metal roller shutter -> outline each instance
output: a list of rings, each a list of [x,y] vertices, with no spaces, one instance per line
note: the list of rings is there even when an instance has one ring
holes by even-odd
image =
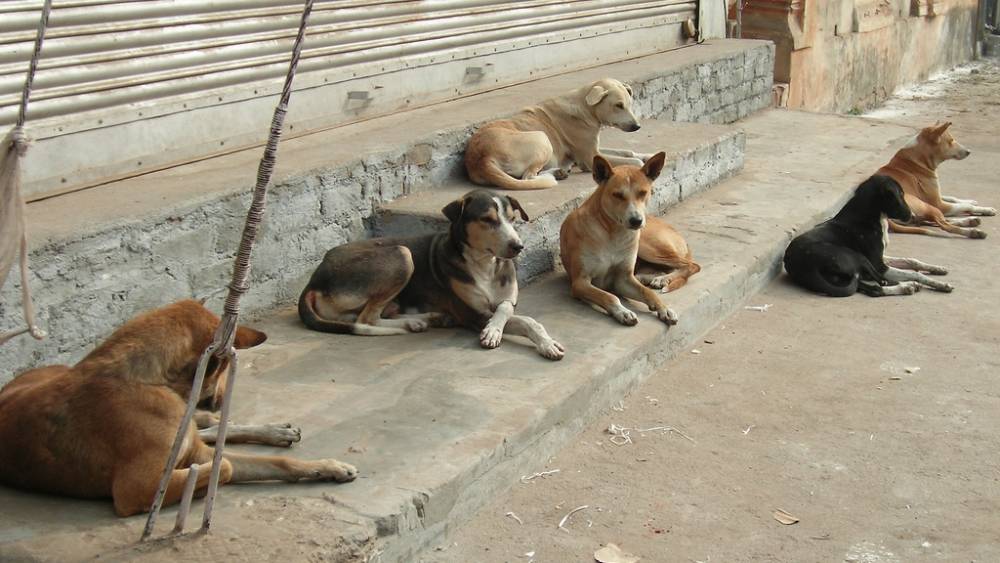
[[[266,130],[274,95],[281,83],[302,6],[301,0],[140,0],[117,2],[103,0],[55,1],[28,115],[29,132],[38,142],[25,167],[27,195],[31,199],[258,143]],[[547,74],[658,51],[684,42],[680,25],[697,14],[696,0],[528,0],[501,2],[485,0],[329,0],[315,3],[288,122],[297,134],[397,110],[469,94]],[[0,127],[13,123],[42,0],[16,0],[0,3]]]

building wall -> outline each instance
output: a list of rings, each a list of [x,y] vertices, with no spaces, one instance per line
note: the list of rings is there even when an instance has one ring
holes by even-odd
[[[807,110],[843,112],[868,108],[878,105],[899,87],[924,80],[931,74],[972,59],[974,54],[973,42],[977,0],[755,0],[743,11],[744,37],[773,39],[776,43],[775,82],[789,83],[788,106]]]

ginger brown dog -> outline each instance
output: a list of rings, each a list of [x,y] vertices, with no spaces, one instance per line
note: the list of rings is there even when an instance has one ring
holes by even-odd
[[[83,498],[112,498],[117,515],[128,516],[147,511],[151,505],[167,458],[183,415],[199,358],[212,339],[220,320],[198,302],[187,300],[145,313],[125,324],[75,366],[60,365],[37,368],[21,374],[0,390],[0,483],[13,487]],[[225,451],[219,484],[250,481],[316,479],[353,480],[358,472],[352,466],[333,460],[304,461],[278,456],[243,455]],[[192,421],[168,486],[164,504],[176,503],[180,498],[191,464],[200,464],[196,492],[204,495],[214,454]],[[211,358],[199,399],[211,401],[223,387],[229,361]],[[262,332],[240,326],[235,337],[235,348],[244,349],[259,345],[267,338]],[[283,438],[250,436],[249,441],[287,443],[298,440],[297,431],[287,432]],[[212,416],[198,417],[210,425]]]
[[[567,217],[560,230],[560,247],[562,260],[571,281],[571,292],[574,297],[601,309],[623,325],[632,326],[638,322],[637,315],[622,304],[618,296],[641,301],[667,325],[677,324],[678,316],[663,304],[656,292],[642,284],[634,275],[640,243],[640,231],[646,223],[646,208],[655,180],[661,171],[665,161],[665,153],[661,152],[648,159],[642,167],[627,165],[615,167],[598,154],[593,160],[593,178],[599,184],[595,192]]]
[[[553,188],[558,180],[566,178],[574,164],[587,172],[596,155],[601,154],[611,163],[641,165],[650,155],[636,154],[629,150],[600,147],[599,131],[604,127],[614,127],[629,132],[639,130],[640,126],[632,110],[632,88],[616,79],[606,78],[521,110],[511,118],[487,123],[477,130],[469,140],[465,156],[466,169],[471,180],[478,184],[516,190]]]
[[[911,143],[897,152],[888,164],[879,169],[876,174],[892,177],[902,187],[906,202],[914,215],[907,225],[894,220],[889,223],[892,232],[945,236],[942,232],[928,228],[924,225],[937,227],[949,233],[971,238],[986,238],[986,232],[971,227],[979,226],[980,220],[974,217],[951,219],[946,218],[964,215],[996,215],[996,209],[978,206],[975,201],[942,196],[936,168],[946,160],[962,160],[970,155],[970,151],[960,144],[948,131],[951,121],[922,129]]]

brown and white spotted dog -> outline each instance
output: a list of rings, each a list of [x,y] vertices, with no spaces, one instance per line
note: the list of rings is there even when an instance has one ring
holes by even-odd
[[[300,296],[298,310],[303,323],[311,329],[324,332],[366,335],[392,335],[424,331],[430,326],[460,325],[480,332],[480,343],[485,348],[498,348],[504,333],[528,337],[541,355],[556,361],[564,356],[564,347],[551,338],[540,323],[529,317],[513,314],[519,294],[514,259],[524,247],[513,225],[517,216],[526,221],[529,217],[516,199],[483,189],[471,191],[441,210],[451,223],[447,232],[408,238],[380,238],[348,243],[334,248],[327,253]],[[399,314],[414,310],[420,313]]]

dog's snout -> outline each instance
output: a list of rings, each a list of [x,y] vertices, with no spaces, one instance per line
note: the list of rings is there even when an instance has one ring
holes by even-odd
[[[633,123],[628,127],[627,131],[629,132],[633,132],[637,131],[642,127],[637,123]]]
[[[634,229],[638,229],[642,227],[644,223],[644,219],[640,216],[631,216],[628,221],[630,228]]]
[[[509,243],[509,248],[512,255],[516,256],[524,249],[524,245],[519,241]]]
[[[971,151],[967,149],[964,149],[960,152],[959,159],[963,159],[966,158],[971,155]]]

